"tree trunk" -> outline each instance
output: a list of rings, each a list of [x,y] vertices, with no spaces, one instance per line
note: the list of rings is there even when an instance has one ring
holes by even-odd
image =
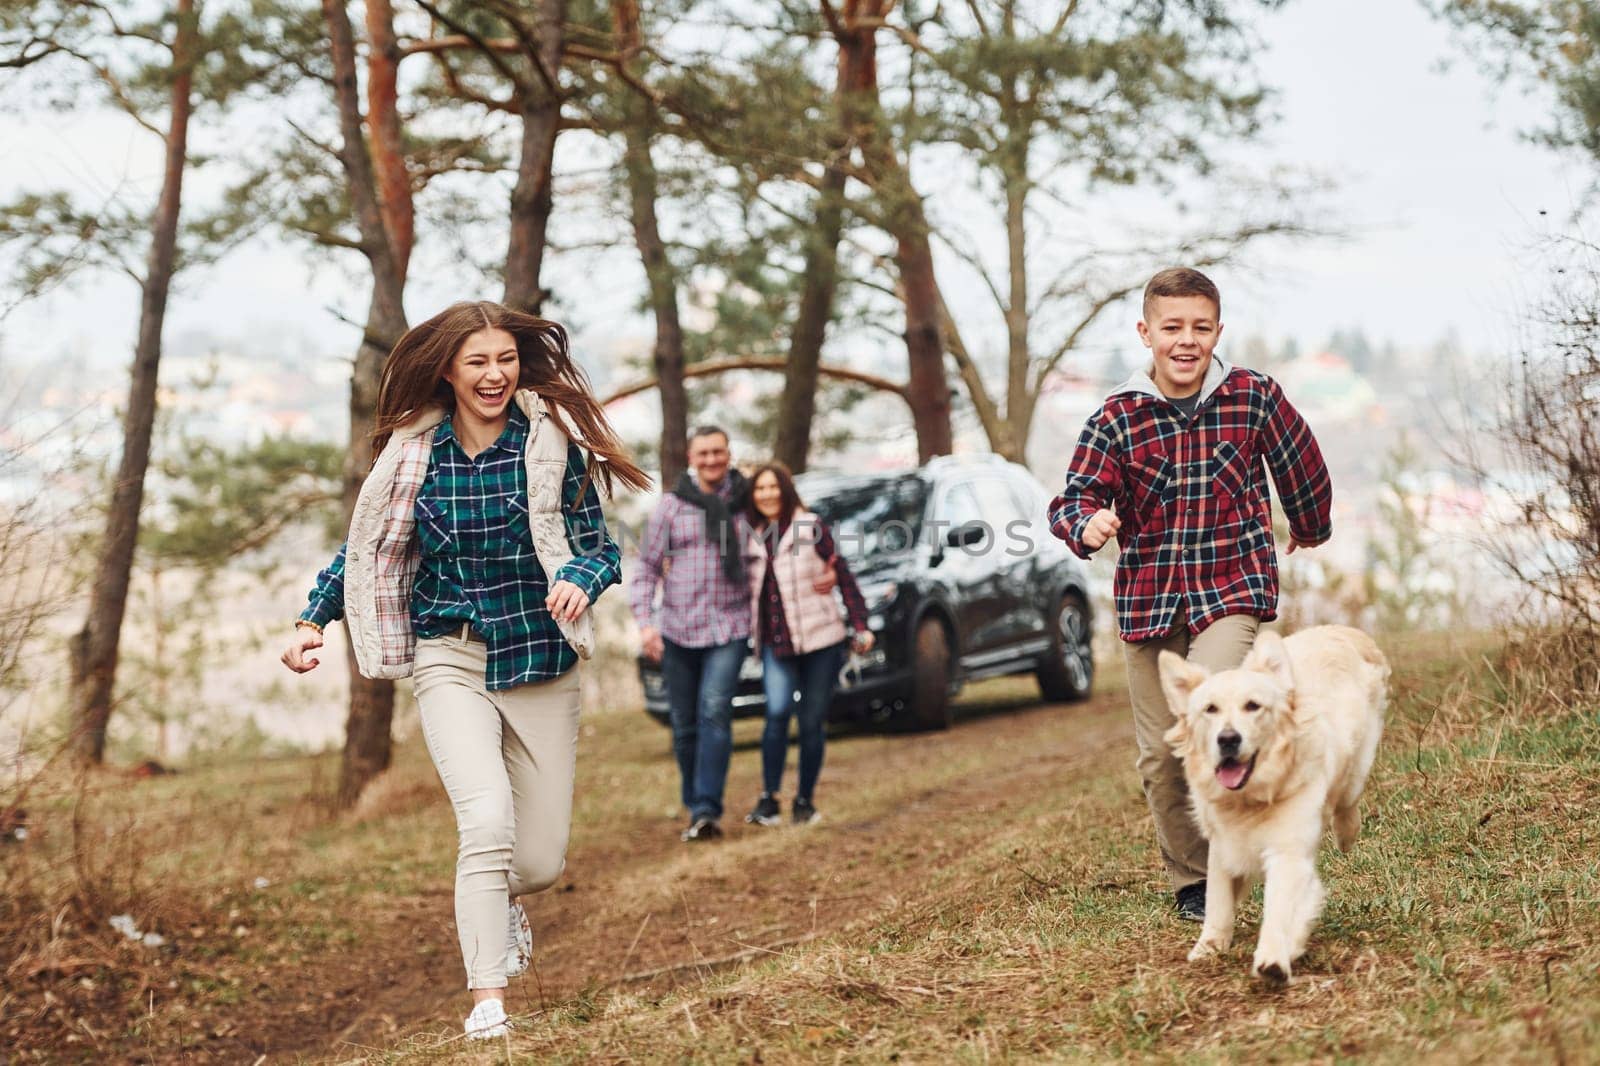
[[[875,31],[893,5],[885,0],[863,0],[858,7],[860,23],[864,25],[863,48],[873,56],[865,65],[866,81],[859,125],[863,157],[882,211],[884,226],[896,240],[901,292],[906,311],[906,339],[909,369],[908,393],[918,445],[919,462],[953,450],[950,393],[944,365],[944,349],[940,325],[940,300],[933,263],[929,228],[921,201],[882,126],[875,61]]]
[[[352,651],[347,656],[350,684],[345,743],[342,753],[335,805],[346,810],[354,805],[366,784],[389,767],[392,755],[391,730],[395,695],[393,681],[362,678],[356,668]]]
[[[660,398],[662,418],[659,452],[662,489],[670,489],[687,468],[688,402],[685,381],[685,351],[677,298],[678,280],[660,233],[656,204],[659,197],[659,183],[651,152],[653,129],[649,107],[628,89],[624,89],[624,164],[630,199],[630,212],[636,243],[647,278],[650,302],[656,323],[656,341],[651,358]],[[626,62],[641,51],[639,11],[634,0],[613,0],[611,5],[617,50]]]
[[[939,325],[939,300],[927,227],[918,200],[916,210],[917,221],[897,234],[897,255],[906,310],[906,338],[909,366],[908,393],[918,445],[919,463],[953,451],[950,392],[944,365],[944,350]]]
[[[1028,289],[1025,216],[1029,177],[1027,145],[1023,142],[1008,153],[1005,186],[1009,284],[1008,303],[1005,311],[1008,339],[1008,375],[1004,439],[996,443],[996,450],[1012,461],[1023,463],[1032,410],[1029,374],[1030,367]],[[1017,132],[1019,124],[1009,123],[1010,128]]]
[[[846,176],[843,169],[830,162],[819,195],[816,221],[806,255],[802,293],[789,351],[789,367],[780,401],[774,447],[774,456],[798,473],[807,467],[822,349],[837,290],[837,247],[842,233]],[[870,30],[854,26],[855,8],[852,2],[836,32],[839,53],[836,78],[836,106],[840,130],[832,147],[838,155],[849,151],[852,134],[861,115],[864,97],[875,82],[875,51]]]
[[[402,131],[398,108],[397,76],[400,51],[393,25],[393,9],[389,0],[367,0],[365,6],[370,48],[368,60],[368,112],[378,197],[396,268],[402,277],[406,274],[414,237],[414,207],[409,175],[406,166]]]
[[[1027,201],[1032,188],[1029,170],[1034,109],[1016,72],[1005,75],[1000,92],[1002,150],[999,156],[1004,191],[1009,285],[1004,311],[1007,329],[1007,369],[1006,414],[1002,439],[993,443],[996,450],[1012,461],[1024,463],[1034,401],[1031,379],[1030,321],[1026,221]],[[1015,5],[1009,2],[1001,14],[1005,40],[1015,41]]]
[[[363,339],[358,350],[352,374],[349,408],[350,422],[349,444],[344,472],[344,525],[348,529],[360,488],[373,462],[372,432],[383,365],[390,350],[407,327],[395,284],[381,285],[375,280]],[[388,767],[391,756],[391,729],[394,701],[393,681],[362,677],[357,668],[352,643],[347,642],[347,663],[349,686],[346,733],[335,803],[343,809],[353,805],[365,784]]]
[[[322,7],[329,30],[329,42],[332,55],[333,79],[342,143],[338,154],[345,173],[351,203],[361,238],[361,249],[372,268],[375,284],[374,303],[392,301],[398,307],[398,295],[403,287],[404,272],[399,265],[378,194],[372,158],[369,154],[358,95],[354,43],[349,17],[342,0],[322,0]],[[389,115],[376,115],[371,120],[374,127],[381,127],[392,121]],[[391,346],[397,335],[381,339]],[[366,341],[371,343],[373,336],[369,331]]]
[[[656,210],[658,179],[653,163],[649,133],[634,120],[625,132],[626,144],[624,162],[628,183],[635,240],[647,277],[651,305],[657,326],[652,362],[659,389],[662,417],[660,444],[661,486],[671,488],[687,468],[688,401],[684,375],[685,359],[683,336],[677,301],[677,278],[660,234]]]
[[[534,68],[526,85],[519,88],[522,133],[517,180],[511,196],[504,304],[537,315],[547,294],[539,282],[546,245],[548,226],[553,206],[553,157],[560,126],[562,101],[558,81],[564,45],[565,0],[540,0],[534,36],[539,48],[527,60]]]
[[[151,223],[152,239],[142,291],[140,320],[123,428],[124,446],[113,486],[105,533],[98,556],[86,622],[71,644],[70,694],[73,719],[72,747],[79,760],[97,764],[103,761],[123,621],[137,537],[153,429],[164,317],[177,253],[177,239],[191,105],[192,69],[199,25],[192,0],[176,0],[177,28],[173,51],[174,70],[162,189]]]
[[[353,368],[350,398],[350,445],[345,465],[344,508],[347,528],[362,483],[372,463],[371,437],[382,365],[405,329],[403,294],[405,273],[379,199],[373,165],[367,149],[358,97],[353,35],[343,0],[323,0],[323,12],[328,28],[342,141],[340,156],[361,238],[362,250],[372,270],[373,286],[366,326]],[[348,656],[350,691],[346,739],[337,794],[340,806],[351,805],[369,780],[388,766],[391,753],[390,728],[393,710],[393,683],[360,677],[352,653]],[[369,117],[374,129],[398,122],[398,115],[376,114]]]
[[[816,220],[806,253],[801,299],[789,349],[788,367],[780,400],[772,454],[797,474],[807,467],[823,343],[832,312],[837,283],[837,245],[842,231],[845,176],[839,168],[829,167],[820,191]]]

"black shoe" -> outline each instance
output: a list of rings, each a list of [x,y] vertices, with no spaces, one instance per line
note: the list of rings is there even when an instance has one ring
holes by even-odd
[[[747,823],[765,826],[777,826],[781,824],[781,810],[777,798],[768,793],[763,793],[755,806],[744,819]]]
[[[807,825],[817,822],[822,817],[809,799],[797,796],[792,805],[791,817],[794,825]]]
[[[723,834],[717,821],[707,817],[698,817],[683,831],[680,838],[685,842],[703,842],[715,840],[721,838]]]
[[[1205,918],[1206,881],[1202,881],[1183,887],[1177,891],[1175,907],[1178,917],[1184,921],[1203,922]]]

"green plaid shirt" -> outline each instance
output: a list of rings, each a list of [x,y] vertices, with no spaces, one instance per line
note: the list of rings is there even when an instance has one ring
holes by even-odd
[[[524,450],[529,430],[528,418],[513,404],[505,430],[494,444],[472,459],[460,448],[449,416],[435,430],[429,469],[416,502],[416,529],[421,558],[411,597],[411,618],[418,639],[443,636],[470,622],[487,642],[486,687],[492,691],[555,678],[578,662],[545,606],[549,582],[537,558],[529,530]],[[585,467],[581,449],[571,444],[562,492],[569,544],[575,556],[553,576],[581,587],[593,603],[605,588],[620,581],[620,552],[607,532],[596,489],[592,483],[576,505]],[[331,565],[319,575],[302,618],[321,624],[343,616],[344,547]]]

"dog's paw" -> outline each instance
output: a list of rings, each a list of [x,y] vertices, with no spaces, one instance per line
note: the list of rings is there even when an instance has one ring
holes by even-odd
[[[1258,955],[1253,962],[1252,971],[1255,976],[1259,978],[1268,986],[1273,989],[1281,989],[1287,986],[1290,976],[1290,963],[1275,959],[1266,959]]]
[[[1363,819],[1358,808],[1352,807],[1336,809],[1333,819],[1336,843],[1342,852],[1348,853],[1353,847],[1360,833]]]
[[[1191,949],[1187,957],[1189,962],[1194,962],[1217,955],[1227,950],[1229,945],[1213,937],[1207,936],[1202,936]]]

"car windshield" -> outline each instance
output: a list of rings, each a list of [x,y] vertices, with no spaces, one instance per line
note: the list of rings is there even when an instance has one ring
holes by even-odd
[[[874,557],[893,555],[911,550],[919,540],[927,490],[920,478],[906,477],[890,481],[877,480],[823,489],[807,500],[808,507],[823,518],[831,528],[840,551],[852,563]]]

